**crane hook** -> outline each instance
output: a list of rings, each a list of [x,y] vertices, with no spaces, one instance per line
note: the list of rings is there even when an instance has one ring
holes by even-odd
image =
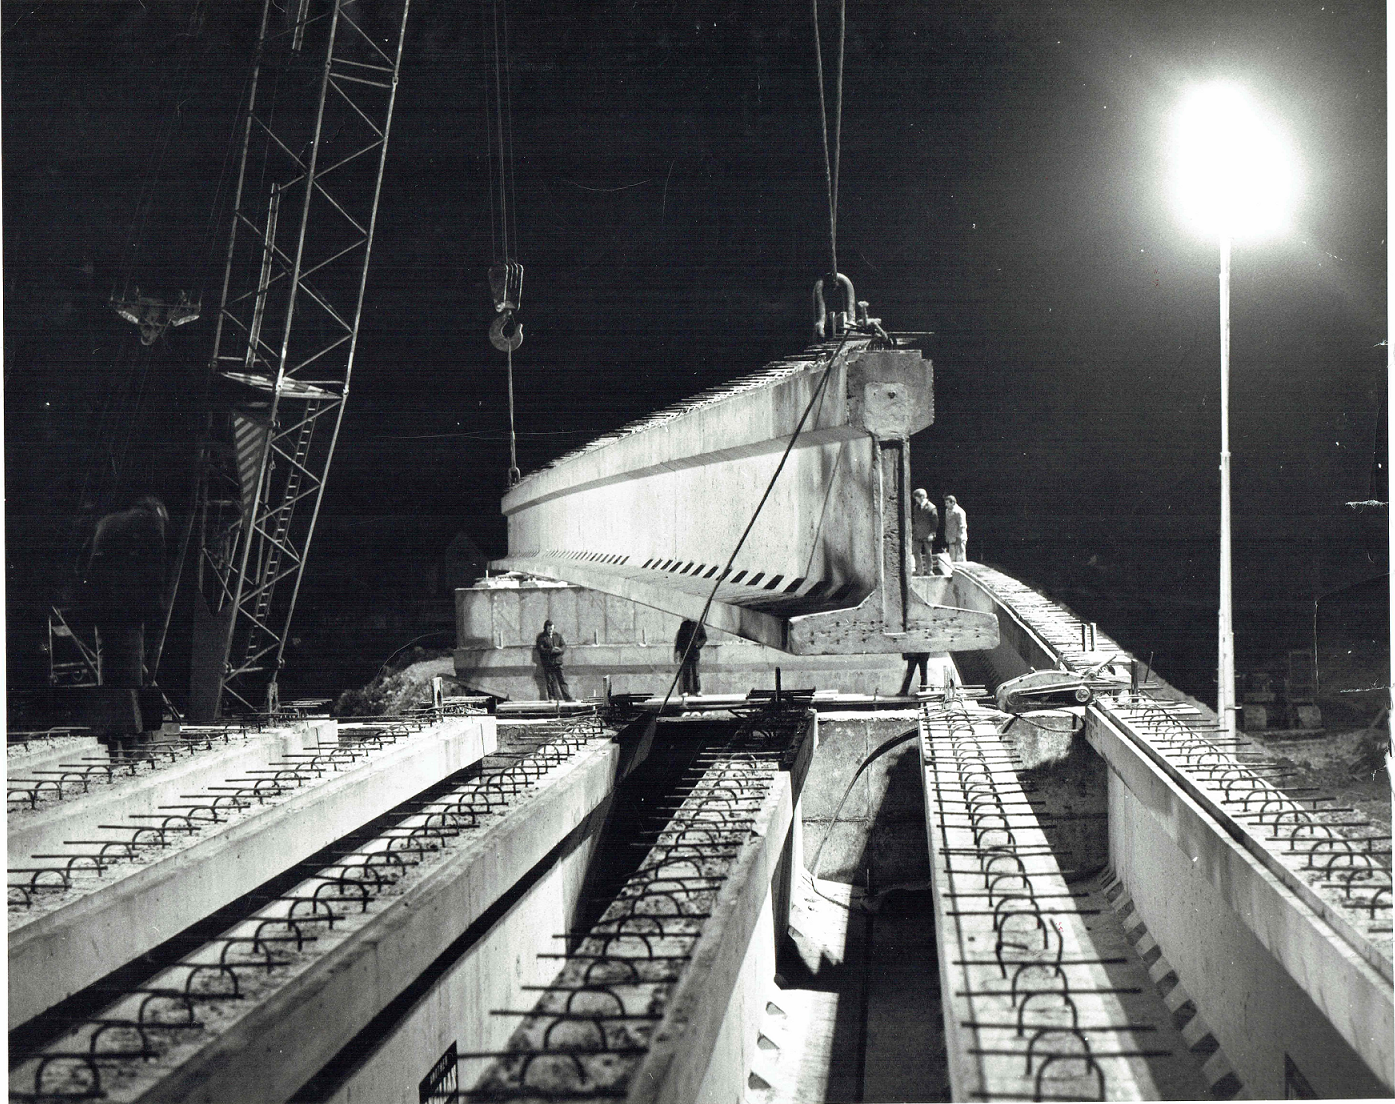
[[[836,337],[850,329],[856,322],[855,306],[857,302],[852,282],[847,276],[838,273],[819,278],[814,287],[814,333],[817,338],[824,339]],[[842,309],[829,310],[826,304],[824,292],[826,278],[831,284],[836,284],[844,294]]]
[[[513,352],[521,346],[524,336],[522,323],[515,319],[512,310],[505,310],[499,314],[489,328],[489,339],[494,348],[502,352]]]

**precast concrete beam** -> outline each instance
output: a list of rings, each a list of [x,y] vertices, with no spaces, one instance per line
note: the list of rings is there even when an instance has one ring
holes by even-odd
[[[462,934],[580,828],[593,836],[621,769],[621,747],[610,738],[597,738],[542,776],[496,817],[449,840],[403,877],[394,893],[359,911],[355,905],[333,927],[320,926],[299,962],[261,984],[253,998],[207,1009],[205,1030],[180,1038],[156,1060],[139,1063],[108,1097],[121,1101],[215,1103],[248,1098],[249,1086],[258,1100],[289,1100],[422,976],[438,968]],[[569,916],[552,914],[539,932],[513,929],[514,945],[491,938],[485,948],[466,947],[441,984],[457,973],[492,977],[496,1003],[459,993],[442,1002],[430,997],[426,1016],[410,1011],[400,1030],[388,1030],[371,1053],[360,1056],[366,1065],[333,1091],[335,1100],[413,1101],[421,1075],[451,1040],[466,1050],[502,1045],[512,1028],[508,1018],[491,1015],[491,1008],[509,1003],[516,963],[529,940],[542,942],[533,953],[566,949],[556,934],[567,927]],[[517,901],[497,923],[507,928],[530,907]],[[166,979],[155,978],[149,988],[179,985],[182,967],[176,967]],[[305,897],[313,893],[314,878],[285,895]],[[489,962],[469,967],[464,960],[485,952]],[[580,888],[580,871],[571,872],[573,896]],[[462,1013],[459,1019],[440,1017],[446,1007]],[[217,960],[217,944],[204,957]],[[234,932],[256,927],[244,921]]]
[[[94,736],[65,734],[36,736],[23,742],[7,745],[6,772],[8,777],[14,777],[35,769],[44,769],[74,757],[105,756],[105,749]]]
[[[952,1097],[955,1101],[1032,1099],[1091,1100],[1201,1099],[1207,1092],[1201,1057],[1190,1055],[1161,997],[1153,990],[1140,957],[1130,954],[1115,921],[1081,880],[1068,881],[1055,840],[1046,834],[1009,748],[998,732],[998,714],[964,702],[929,706],[919,722],[927,836],[934,889],[936,944]]]
[[[655,794],[657,838],[607,907],[568,951],[565,962],[518,1025],[504,1051],[462,1056],[489,1063],[480,1071],[461,1069],[461,1084],[474,1086],[468,1092],[503,1099],[534,1096],[622,1097],[633,1102],[741,1100],[763,1006],[764,982],[774,970],[775,933],[786,925],[792,873],[800,866],[796,825],[797,793],[817,737],[817,715],[790,709],[742,721],[727,744],[702,752],[692,776],[675,790]],[[576,1018],[592,1015],[629,1021],[617,1043],[608,1027],[600,1047],[589,1033],[578,1039]]]
[[[685,1104],[689,1101],[743,1100],[754,1057],[768,979],[774,973],[776,944],[786,928],[795,872],[802,867],[796,823],[800,796],[818,740],[818,718],[811,715],[808,730],[788,774],[781,774],[754,817],[751,834],[728,874],[681,980],[673,991],[649,1049],[632,1080],[628,1100],[633,1104]]]
[[[1324,826],[1322,810],[1307,810],[1206,735],[1215,716],[1155,678],[1147,692],[1097,700],[1086,711],[1086,737],[1109,767],[1109,838],[1111,863],[1132,896],[1136,908],[1217,1036],[1249,1092],[1262,1098],[1285,1095],[1284,1062],[1293,1060],[1322,1096],[1386,1095],[1395,1087],[1395,995],[1390,938],[1362,898],[1390,882],[1375,853],[1363,867],[1360,841],[1342,842],[1339,830]],[[1008,576],[978,564],[964,571],[971,604],[994,611],[1001,623],[1003,644],[989,659],[1000,676],[1015,673],[1008,649],[1016,650],[1018,665],[1079,667],[1086,661],[1080,621],[1063,608]],[[1096,633],[1095,650],[1132,658],[1113,641]],[[1325,869],[1343,873],[1351,863],[1359,876],[1344,886]]]
[[[1111,861],[1131,893],[1136,907],[1252,1093],[1261,1099],[1284,1095],[1284,1057],[1289,1056],[1323,1097],[1384,1096],[1395,1092],[1395,1022],[1390,959],[1299,878],[1263,858],[1261,845],[1221,804],[1168,768],[1166,763],[1113,707],[1088,709],[1086,737],[1110,767],[1109,824]]]
[[[912,576],[908,437],[929,425],[933,415],[931,366],[916,350],[883,347],[861,335],[819,347],[595,442],[524,479],[502,502],[509,526],[509,555],[495,565],[586,586],[687,618],[698,617],[719,576],[708,624],[783,651],[805,655],[928,652],[991,647],[997,642],[994,619],[941,601],[940,587]],[[722,574],[739,542],[742,546],[728,573]]]
[[[82,877],[92,871],[91,862],[76,866],[72,888],[13,920],[9,932],[9,1008],[11,1025],[21,1024],[122,966],[356,828],[484,756],[497,746],[493,717],[468,717],[448,720],[361,756],[343,770],[329,769],[299,787],[225,814],[228,818],[177,837],[167,848],[128,859],[107,860],[100,877]],[[228,797],[225,789],[199,791],[209,801]],[[245,788],[247,780],[233,780],[233,788]]]
[[[202,749],[189,749],[168,763],[157,760],[155,768],[124,776],[117,774],[110,783],[94,781],[87,792],[72,794],[35,810],[15,809],[7,817],[7,857],[10,868],[32,864],[31,856],[61,851],[65,841],[92,838],[103,824],[133,813],[157,815],[161,807],[178,804],[182,795],[235,776],[262,768],[292,752],[299,752],[304,746],[307,725],[302,724],[241,735],[228,735],[226,743],[216,742]],[[77,755],[91,754],[90,750],[62,757],[54,762],[71,762]]]

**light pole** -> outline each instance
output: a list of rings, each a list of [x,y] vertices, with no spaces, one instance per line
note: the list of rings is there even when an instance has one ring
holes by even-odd
[[[1230,738],[1236,734],[1237,704],[1235,698],[1233,619],[1232,610],[1231,463],[1229,440],[1230,340],[1230,236],[1223,232],[1219,240],[1220,264],[1220,368],[1221,372],[1220,401],[1221,442],[1220,447],[1220,572],[1217,711],[1223,728]]]
[[[1232,606],[1231,497],[1231,462],[1229,432],[1230,347],[1230,278],[1231,244],[1234,239],[1256,240],[1276,234],[1286,227],[1298,195],[1298,164],[1285,137],[1259,111],[1243,88],[1226,82],[1214,82],[1189,89],[1174,115],[1171,151],[1174,199],[1184,220],[1219,244],[1220,366],[1221,370],[1220,431],[1220,606],[1218,620],[1218,683],[1217,710],[1224,732],[1233,737],[1237,729]]]

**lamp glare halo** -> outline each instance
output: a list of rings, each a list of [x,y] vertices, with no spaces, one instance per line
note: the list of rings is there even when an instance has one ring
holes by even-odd
[[[1244,89],[1225,81],[1195,87],[1183,100],[1172,120],[1170,151],[1173,199],[1184,222],[1209,237],[1258,240],[1286,230],[1298,198],[1300,183],[1296,156],[1285,135],[1256,107]]]

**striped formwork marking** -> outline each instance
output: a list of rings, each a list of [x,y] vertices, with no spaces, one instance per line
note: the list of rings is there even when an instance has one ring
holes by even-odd
[[[1069,886],[1018,777],[1014,755],[997,733],[995,715],[966,702],[925,707],[920,728],[942,991],[953,1095],[956,1100],[1095,1100],[1148,1099],[1157,1097],[1148,1060],[1170,1058],[1174,1051],[1149,1046],[1148,1027],[1134,1024],[1120,997],[1138,990],[1118,987],[1107,967],[1116,960],[1101,956],[1086,927],[1093,901]]]

